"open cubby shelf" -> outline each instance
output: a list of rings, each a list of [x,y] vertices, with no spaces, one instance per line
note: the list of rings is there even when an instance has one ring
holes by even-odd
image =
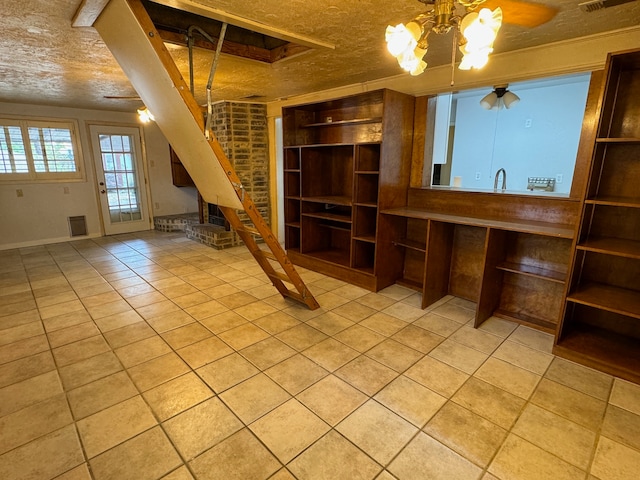
[[[312,123],[301,125],[300,124],[300,128],[310,128],[332,126],[336,126],[355,125],[359,124],[380,123],[383,119],[380,117],[372,117],[370,118],[357,118],[345,120],[331,121]]]
[[[504,262],[496,266],[498,269],[509,272],[518,274],[527,275],[536,278],[564,284],[566,280],[566,273],[556,271],[520,263],[508,262]]]
[[[631,290],[604,284],[594,283],[587,283],[576,288],[567,298],[568,301],[581,304],[635,318],[640,320],[640,291]]]
[[[327,212],[314,212],[312,213],[303,213],[302,216],[307,217],[329,220],[342,223],[348,224],[352,223],[351,217],[345,216],[346,215],[335,214]]]
[[[640,240],[631,240],[619,238],[614,238],[601,237],[597,238],[591,238],[581,243],[577,247],[578,250],[583,250],[635,259],[640,259]]]

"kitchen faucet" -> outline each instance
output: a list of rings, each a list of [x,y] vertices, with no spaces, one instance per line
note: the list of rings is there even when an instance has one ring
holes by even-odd
[[[501,171],[503,174],[501,189],[504,190],[506,189],[506,171],[504,168],[500,168],[496,173],[495,175],[494,184],[494,190],[497,190],[498,181]]]

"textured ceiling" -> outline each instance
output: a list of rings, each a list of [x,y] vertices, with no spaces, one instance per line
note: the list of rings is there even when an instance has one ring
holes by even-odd
[[[401,74],[396,61],[387,54],[384,44],[384,31],[387,25],[405,22],[425,10],[425,5],[415,0],[198,0],[194,2],[283,30],[335,45],[335,49],[319,49],[270,65],[229,56],[222,56],[215,77],[213,93],[214,100],[235,100],[251,97],[266,101]],[[71,28],[71,21],[82,0],[2,0],[2,14],[0,18],[0,101],[129,111],[140,105],[134,101],[106,99],[103,96],[134,96],[135,92],[95,30],[91,28]],[[551,5],[560,10],[554,19],[544,25],[530,29],[507,24],[502,27],[495,45],[496,53],[510,51],[632,26],[640,25],[640,0],[590,13],[583,12],[578,6],[581,0],[536,0],[536,3]],[[451,42],[449,35],[432,38],[426,59],[431,67],[450,62]],[[208,77],[212,52],[198,51],[194,58],[197,91],[202,91]],[[184,77],[188,78],[187,52],[185,48],[169,46]],[[197,95],[200,102],[204,101],[204,93]]]

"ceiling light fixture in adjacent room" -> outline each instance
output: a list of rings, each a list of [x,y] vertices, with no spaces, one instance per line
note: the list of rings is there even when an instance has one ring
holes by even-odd
[[[520,101],[520,98],[515,94],[507,89],[508,85],[494,86],[494,90],[481,99],[480,104],[482,107],[488,110],[495,109],[499,109],[504,105],[505,109],[509,109]]]
[[[455,55],[456,39],[463,56],[459,69],[481,68],[487,63],[489,55],[493,50],[493,43],[502,22],[502,10],[498,7],[492,11],[486,8],[475,11],[486,0],[418,0],[433,8],[406,23],[387,27],[385,36],[389,52],[395,57],[402,68],[413,75],[420,75],[428,64],[423,60],[428,48],[427,39],[431,32],[438,34],[447,34],[451,29],[455,30],[453,55]]]

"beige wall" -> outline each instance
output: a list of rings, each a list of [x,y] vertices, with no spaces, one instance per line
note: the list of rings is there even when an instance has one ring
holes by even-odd
[[[19,115],[29,117],[39,117],[73,119],[79,123],[80,147],[86,178],[78,182],[42,183],[0,183],[0,250],[70,240],[67,216],[86,215],[88,236],[93,237],[102,235],[95,176],[88,135],[88,125],[93,123],[138,126],[135,113],[112,112],[42,106],[0,103],[0,115]],[[180,188],[172,186],[168,143],[154,123],[144,128],[143,142],[146,153],[146,167],[151,193],[151,214],[163,215],[197,210],[196,191],[192,188]],[[23,196],[17,197],[16,189],[22,190]],[[63,193],[66,186],[69,193]]]

